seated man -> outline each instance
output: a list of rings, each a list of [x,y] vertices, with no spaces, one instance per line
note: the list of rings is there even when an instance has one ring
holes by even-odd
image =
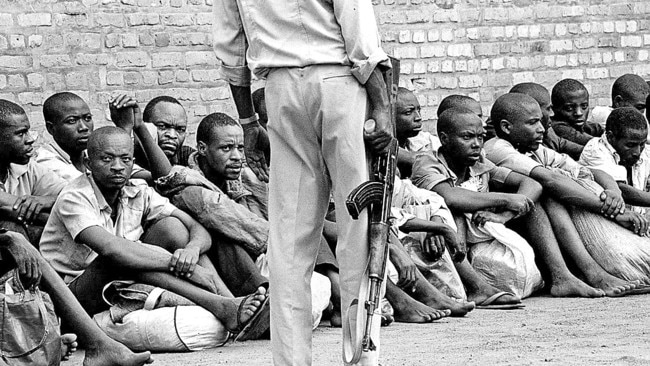
[[[36,249],[27,241],[25,237],[12,229],[20,229],[19,225],[11,224],[0,230],[0,275],[1,275],[17,267],[20,279],[25,288],[40,284],[41,288],[49,294],[58,314],[79,337],[79,340],[85,348],[85,354],[84,365],[109,366],[137,366],[153,362],[150,352],[133,353],[128,348],[108,337],[87,314],[60,277],[44,259]],[[64,360],[68,357],[70,352],[74,350],[76,336],[72,334],[66,334],[61,336]]]
[[[636,109],[642,114],[646,111],[646,100],[650,94],[650,88],[644,79],[637,75],[633,74],[624,74],[615,80],[613,84],[611,93],[612,101],[611,107],[607,106],[595,106],[591,112],[588,121],[594,123],[598,124],[605,128],[607,118],[613,109],[624,107],[632,107]]]
[[[170,96],[160,96],[152,99],[145,107],[142,118],[150,133],[169,161],[173,165],[178,165],[187,166],[190,155],[197,150],[184,144],[187,132],[187,118],[186,111],[177,99]],[[139,164],[143,168],[151,171],[151,163],[147,157],[141,143],[138,141],[135,146],[135,157]],[[135,131],[138,138],[137,131]]]
[[[587,250],[567,208],[597,213],[639,234],[644,234],[648,224],[638,215],[624,209],[624,205],[619,188],[610,176],[596,169],[590,170],[582,166],[566,155],[558,153],[541,145],[544,129],[541,123],[542,113],[537,102],[530,96],[518,93],[510,93],[499,97],[493,106],[491,113],[498,137],[485,143],[485,150],[487,158],[499,166],[503,166],[535,179],[544,187],[543,206],[552,225],[556,240],[582,273],[587,284],[603,291],[608,296],[621,296],[636,288],[636,284],[616,277],[607,272]],[[600,184],[596,195],[580,184],[578,178],[591,177],[593,173],[595,183]]]
[[[492,242],[495,238],[492,233],[482,230],[485,220],[503,223],[515,217],[527,214],[541,193],[541,187],[532,180],[484,161],[481,153],[484,130],[480,118],[470,110],[451,108],[442,113],[438,121],[438,132],[442,145],[438,151],[417,156],[414,166],[413,182],[420,187],[435,192],[444,198],[450,210],[460,216],[457,223],[461,242],[474,243]],[[528,257],[521,268],[516,268],[517,275],[539,277],[537,285],[531,281],[525,286],[511,286],[516,280],[499,275],[497,268],[488,268],[484,275],[492,279],[490,285],[485,286],[486,280],[478,281],[473,278],[480,277],[465,260],[457,267],[461,278],[471,280],[466,283],[469,300],[475,300],[479,307],[485,302],[502,303],[494,300],[501,300],[506,304],[515,302],[520,297],[529,296],[542,281],[535,266],[532,250],[527,253],[520,251],[522,257]],[[514,188],[519,193],[515,194],[488,192],[488,185]],[[482,299],[476,298],[476,292],[489,295]],[[466,224],[465,213],[471,216],[471,222]],[[501,226],[498,230],[505,232],[505,227]],[[519,242],[524,240],[517,236]],[[508,289],[500,292],[497,289]],[[488,289],[476,288],[480,286]]]
[[[552,109],[554,114],[551,120],[551,124],[556,134],[561,137],[583,146],[592,138],[601,136],[604,131],[603,127],[595,123],[588,122],[589,106],[589,94],[585,86],[579,81],[572,79],[564,79],[557,83],[552,89],[551,96]]]
[[[116,127],[104,127],[94,131],[89,140],[86,167],[91,173],[77,178],[62,191],[53,208],[41,241],[41,253],[64,279],[87,312],[93,314],[108,307],[102,301],[102,287],[111,280],[127,278],[158,286],[183,296],[211,312],[227,329],[239,334],[236,339],[260,336],[268,327],[267,303],[266,289],[262,286],[246,298],[231,298],[219,284],[218,276],[201,257],[211,246],[210,235],[192,218],[172,205],[148,186],[129,180],[133,163],[133,144],[129,134]],[[165,222],[156,230],[149,229],[154,221]]]
[[[642,114],[634,107],[621,107],[614,110],[608,115],[605,134],[599,138],[595,138],[588,142],[580,158],[579,163],[605,172],[612,176],[617,183],[627,204],[631,205],[639,213],[646,214],[646,207],[650,207],[650,194],[647,190],[650,182],[650,156],[645,148],[648,131],[647,122]]]
[[[93,130],[93,120],[89,107],[83,99],[75,94],[68,92],[61,92],[53,95],[46,99],[43,105],[43,113],[47,130],[52,136],[54,141],[41,147],[37,152],[36,161],[53,171],[66,181],[70,181],[80,176],[86,172],[84,164],[84,156],[88,139]]]
[[[565,153],[575,159],[579,159],[583,146],[558,136],[550,125],[552,112],[550,97],[548,90],[540,84],[530,83],[521,83],[514,86],[509,93],[520,93],[528,95],[535,99],[538,103],[542,112],[542,124],[545,130],[542,145],[548,148],[552,149],[561,153]]]
[[[0,222],[15,222],[23,227],[23,234],[29,238],[31,243],[37,246],[40,235],[40,231],[47,220],[49,212],[53,205],[59,192],[64,188],[65,182],[54,173],[45,167],[31,160],[34,150],[33,144],[36,138],[30,129],[30,124],[24,109],[12,102],[0,98],[0,143],[3,147],[0,151]]]
[[[406,178],[410,176],[411,168],[417,154],[421,152],[435,150],[440,146],[439,138],[428,132],[422,130],[421,107],[415,95],[406,88],[400,87],[398,91],[396,107],[396,137],[399,143],[398,166],[400,170],[401,177]]]

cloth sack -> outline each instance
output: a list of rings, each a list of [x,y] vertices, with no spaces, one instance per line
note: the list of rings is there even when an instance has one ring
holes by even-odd
[[[0,342],[0,354],[4,362],[10,366],[19,365],[46,365],[51,366],[61,364],[61,343],[58,319],[55,313],[53,304],[48,294],[40,291],[37,287],[25,289],[21,283],[17,270],[13,277],[4,283],[4,292],[0,293],[2,308],[0,316],[2,323]]]
[[[113,281],[105,286],[103,293],[104,299],[111,306],[109,310],[96,314],[93,318],[98,325],[108,336],[125,345],[135,351],[172,352],[193,351],[219,347],[226,343],[229,338],[230,333],[214,315],[200,306],[192,305],[190,301],[182,297],[152,286],[134,283],[130,281]],[[167,296],[164,307],[157,307],[161,296]]]
[[[489,284],[503,291],[511,292],[522,299],[529,296],[534,292],[542,288],[544,284],[541,274],[535,263],[535,253],[526,240],[515,232],[498,223],[488,222],[481,228],[476,227],[471,221],[471,214],[465,214],[468,227],[467,242],[469,247],[468,254],[468,259],[474,269],[485,277]]]
[[[571,207],[569,211],[575,226],[588,252],[601,267],[614,276],[629,281],[639,280],[643,282],[650,281],[650,238],[638,236],[631,231],[601,216],[577,207]],[[602,187],[591,179],[573,179],[595,195],[599,195],[604,191]]]

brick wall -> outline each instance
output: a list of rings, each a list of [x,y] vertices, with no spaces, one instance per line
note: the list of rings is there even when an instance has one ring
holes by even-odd
[[[631,72],[650,79],[649,47],[650,43],[650,2],[646,0],[581,0],[373,0],[386,51],[402,59],[402,85],[415,90],[423,108],[424,119],[433,120],[438,103],[446,94],[455,93],[470,95],[480,101],[486,113],[495,98],[517,82],[535,81],[549,87],[562,78],[569,77],[583,80],[592,93],[592,104],[608,105],[611,84],[616,77]],[[0,97],[16,101],[25,107],[36,130],[43,131],[42,102],[52,93],[64,90],[75,91],[88,101],[98,126],[107,123],[106,101],[115,92],[128,92],[144,104],[154,96],[168,94],[179,98],[188,111],[192,132],[202,116],[214,111],[234,112],[227,85],[219,79],[215,58],[211,50],[211,0],[80,0],[72,1],[40,0],[0,0]]]

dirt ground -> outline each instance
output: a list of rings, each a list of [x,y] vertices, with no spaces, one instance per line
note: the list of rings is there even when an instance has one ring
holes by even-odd
[[[431,324],[412,324],[395,323],[382,329],[382,349],[381,366],[414,365],[650,365],[650,315],[648,314],[650,294],[616,299],[559,299],[547,297],[538,297],[525,300],[526,308],[521,310],[475,310],[463,318],[447,318]],[[201,352],[172,354],[156,354],[154,366],[271,365],[270,341],[251,341],[237,344],[231,343],[221,348]],[[313,343],[314,365],[340,365],[340,330],[322,326],[314,332]],[[80,352],[63,365],[81,365],[83,356]]]

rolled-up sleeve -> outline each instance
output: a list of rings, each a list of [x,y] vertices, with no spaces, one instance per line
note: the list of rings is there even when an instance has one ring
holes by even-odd
[[[221,65],[220,71],[225,80],[230,84],[238,86],[250,86],[251,82],[251,72],[247,65],[246,58],[246,53],[248,45],[237,2],[236,0],[214,0],[213,5],[213,48],[217,58]]]
[[[341,28],[342,36],[344,40],[347,54],[349,59],[352,64],[352,74],[361,84],[365,84],[374,69],[379,65],[390,68],[390,63],[387,55],[381,47],[381,42],[375,17],[372,4],[370,0],[333,0],[333,7],[335,16]]]

